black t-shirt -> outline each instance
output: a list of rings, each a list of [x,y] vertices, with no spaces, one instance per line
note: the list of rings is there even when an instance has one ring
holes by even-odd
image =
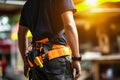
[[[71,11],[75,12],[75,10],[72,0],[27,0],[27,1],[23,7],[22,14],[21,12],[20,25],[27,27],[28,28],[29,28],[33,36],[33,42],[37,40],[42,39],[48,37],[49,39],[51,38],[60,32],[63,28],[63,24],[62,20],[61,15],[63,12],[71,10]],[[65,35],[61,35],[57,38],[59,39],[54,42],[57,43],[66,44],[66,40],[64,36]]]

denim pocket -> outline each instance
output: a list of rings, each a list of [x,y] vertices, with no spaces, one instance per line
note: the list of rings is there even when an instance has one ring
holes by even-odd
[[[44,69],[46,73],[55,74],[64,74],[66,65],[65,58],[63,57],[59,58],[57,58],[50,61],[44,65]]]

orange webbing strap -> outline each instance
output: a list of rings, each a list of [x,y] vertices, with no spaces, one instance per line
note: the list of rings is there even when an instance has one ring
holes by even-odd
[[[52,49],[56,49],[65,47],[67,46],[61,45],[54,44],[52,47]]]
[[[43,39],[35,42],[38,42],[45,43],[49,41],[49,39],[47,38],[45,38]]]
[[[72,54],[69,52],[71,52],[69,47],[63,46],[65,47],[55,49],[53,50],[48,51],[48,56],[49,60],[59,57],[66,56]]]
[[[64,46],[65,45],[60,45],[54,44],[52,47],[52,49],[64,48],[65,47],[69,48],[69,53],[71,59],[72,56],[72,52],[70,47],[68,46],[70,45]]]
[[[31,68],[32,67],[34,66],[30,60],[28,60],[28,62]]]

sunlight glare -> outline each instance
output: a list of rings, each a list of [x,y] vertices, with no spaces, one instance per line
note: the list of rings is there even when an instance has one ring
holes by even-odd
[[[98,0],[86,0],[85,3],[91,5],[96,5]]]

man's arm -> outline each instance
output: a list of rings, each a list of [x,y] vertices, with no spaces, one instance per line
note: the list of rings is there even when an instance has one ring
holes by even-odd
[[[24,62],[26,62],[25,56],[24,56],[27,51],[28,43],[27,37],[26,37],[28,30],[29,29],[25,27],[20,25],[19,27],[18,34],[18,39],[19,49],[22,56]]]
[[[68,42],[72,50],[72,56],[75,57],[80,57],[79,50],[78,36],[78,35],[75,22],[74,23],[73,15],[72,11],[66,11],[68,12],[64,12],[62,15],[62,17],[64,25],[65,32],[67,39]]]
[[[63,13],[62,12],[62,17],[64,25],[65,32],[67,39],[68,42],[71,48],[72,52],[72,57],[80,57],[79,48],[78,35],[75,22],[73,16],[73,12],[72,11],[68,11]],[[80,62],[78,61],[72,61],[72,67],[76,69],[76,71],[75,80],[77,80],[77,79],[80,75],[81,69]]]
[[[20,25],[19,27],[18,34],[18,39],[19,49],[24,63],[24,74],[26,77],[29,66],[25,57],[25,53],[27,52],[28,42],[26,35],[27,35],[28,30],[29,29],[25,27]]]

